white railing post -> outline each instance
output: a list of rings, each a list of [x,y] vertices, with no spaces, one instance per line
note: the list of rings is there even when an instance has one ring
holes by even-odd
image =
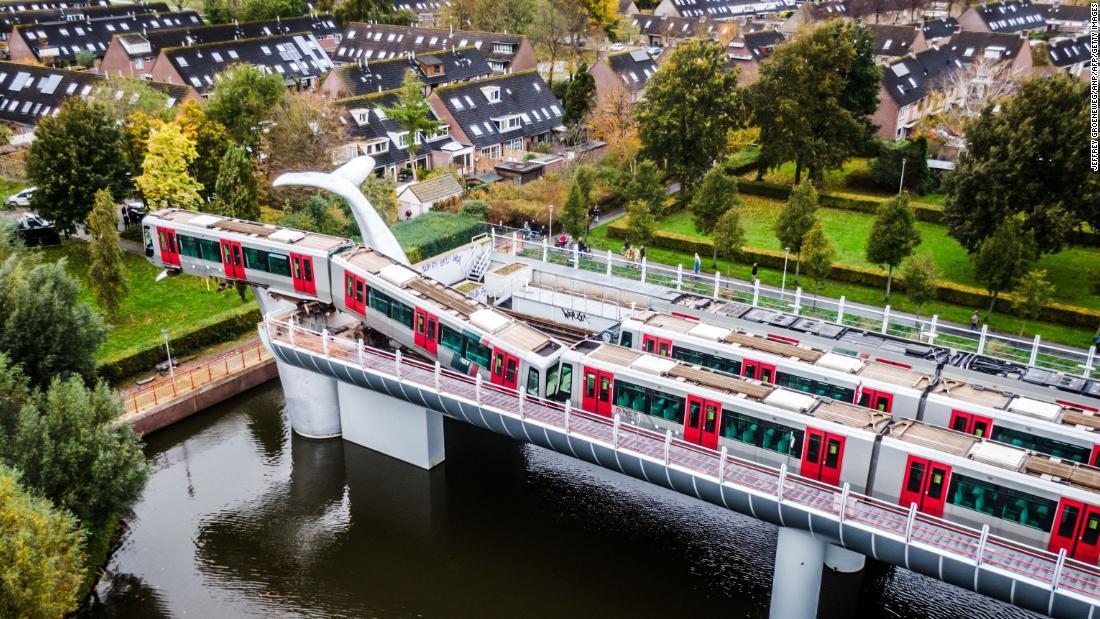
[[[714,284],[713,297],[711,298],[718,299],[719,297],[721,279],[720,272],[716,271],[715,273]]]
[[[728,457],[728,448],[724,444],[721,451],[717,473],[717,480],[719,484],[723,483],[725,470]]]
[[[644,284],[646,280],[647,264],[647,258],[643,257],[640,262],[640,281]]]
[[[434,385],[437,393],[441,393],[441,373],[442,369],[439,361],[436,361],[434,371]]]
[[[989,527],[987,524],[983,524],[977,550],[976,559],[976,566],[981,566],[983,562],[983,558],[986,545],[989,535]]]
[[[1067,552],[1065,548],[1061,548],[1059,552],[1057,561],[1051,579],[1051,587],[1052,591],[1057,589],[1064,567],[1067,556]]]
[[[839,512],[839,523],[843,525],[846,515],[848,502],[850,491],[850,484],[845,481],[842,491]]]
[[[930,327],[928,338],[930,344],[933,344],[935,339],[937,335],[938,321],[938,315],[934,314],[931,318]]]
[[[618,449],[618,439],[620,430],[621,418],[620,414],[616,413],[614,417],[613,425],[612,444],[613,449]]]
[[[678,291],[682,290],[683,276],[683,268],[682,264],[678,264],[677,269],[676,290]]]
[[[911,503],[910,506],[906,524],[905,534],[905,538],[907,545],[911,540],[917,511],[917,507],[916,503]]]
[[[322,346],[325,357],[328,358],[330,357],[329,334],[327,327],[323,327],[322,330]]]
[[[796,287],[794,305],[793,313],[796,315],[800,315],[801,303],[801,298],[802,292],[801,287]]]
[[[884,309],[881,330],[879,331],[883,334],[888,334],[888,329],[890,313],[890,305],[885,305]]]
[[[575,243],[573,249],[573,268],[578,270],[579,266],[579,254],[580,256],[579,247],[579,243]]]
[[[666,429],[666,434],[664,448],[664,463],[667,467],[670,463],[670,451],[672,440],[672,432],[670,429]]]
[[[787,467],[786,463],[782,463],[780,468],[776,494],[777,498],[777,502],[781,503],[783,499],[785,481],[787,473]]]
[[[293,347],[295,344],[295,324],[294,317],[291,317],[291,320],[287,324],[289,338],[290,343]]]
[[[542,240],[542,260],[545,264],[548,260],[548,239],[544,236]]]
[[[512,237],[512,255],[514,256],[518,255],[519,250],[518,239],[518,233],[513,230]]]
[[[1036,334],[1034,337],[1033,344],[1029,360],[1029,365],[1034,366],[1036,365],[1041,339],[1040,335]]]
[[[362,339],[358,337],[357,342],[357,357],[359,364],[361,368],[365,368],[364,349],[364,343]]]
[[[612,268],[613,254],[612,250],[608,249],[607,252],[607,258],[606,275],[611,277],[612,272]]]
[[[479,407],[481,406],[482,396],[482,375],[478,373],[475,380],[475,401]]]
[[[752,300],[751,305],[756,308],[758,305],[760,289],[760,280],[755,278],[754,277],[753,285],[753,289]]]
[[[984,352],[988,330],[988,325],[983,324],[981,328],[977,350],[977,354],[984,354]]]
[[[1084,377],[1089,378],[1093,369],[1093,365],[1096,349],[1095,344],[1089,347],[1084,370]]]
[[[402,355],[400,347],[395,350],[395,375],[400,381],[401,375]]]
[[[838,301],[838,311],[836,320],[836,324],[843,324],[843,320],[845,303],[845,296],[841,295]]]
[[[525,406],[526,394],[521,390],[517,390],[518,402],[518,410],[520,419],[523,420],[525,419]]]

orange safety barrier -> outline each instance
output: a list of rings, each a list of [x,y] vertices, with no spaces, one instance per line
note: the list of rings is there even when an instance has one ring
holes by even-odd
[[[270,354],[259,340],[255,340],[187,370],[177,370],[174,375],[136,389],[125,396],[123,402],[125,407],[124,414],[135,414],[186,394],[218,379],[238,372],[246,368],[254,366],[271,358]]]

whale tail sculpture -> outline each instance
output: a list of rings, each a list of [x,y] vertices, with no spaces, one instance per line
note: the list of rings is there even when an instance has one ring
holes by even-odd
[[[365,155],[354,158],[330,173],[316,172],[299,172],[282,174],[273,183],[274,187],[293,186],[308,186],[326,190],[343,198],[349,205],[364,242],[372,248],[407,265],[409,260],[387,224],[377,212],[360,190],[360,186],[374,170],[374,158]]]

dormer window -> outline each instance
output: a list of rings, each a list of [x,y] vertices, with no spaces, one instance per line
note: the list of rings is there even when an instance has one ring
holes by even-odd
[[[493,53],[502,54],[511,54],[514,52],[514,48],[513,44],[505,42],[494,42],[493,47]]]
[[[494,103],[500,102],[501,98],[500,87],[496,86],[488,86],[480,88],[489,102]]]
[[[510,115],[493,119],[499,132],[505,132],[521,128],[522,124],[521,117],[518,115]]]
[[[350,110],[351,114],[356,123],[361,126],[367,124],[369,121],[369,109],[357,108]]]

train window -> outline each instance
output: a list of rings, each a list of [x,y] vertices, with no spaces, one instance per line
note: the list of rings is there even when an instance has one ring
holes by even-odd
[[[718,408],[712,404],[707,403],[704,421],[704,432],[712,433],[714,432],[718,414]]]
[[[216,241],[209,240],[199,238],[201,239],[197,239],[201,256],[202,259],[211,262],[222,263],[220,244]]]
[[[825,382],[777,371],[776,384],[792,389],[844,402],[852,402],[855,395],[854,389],[833,385]]]
[[[954,474],[952,480],[949,500],[954,505],[1041,530],[1050,532],[1054,512],[1057,506],[1055,502],[1047,499],[1016,490],[999,486],[962,475]],[[1071,527],[1076,521],[1075,515]]]
[[[595,397],[595,387],[596,373],[586,373],[584,383],[584,396],[587,398],[591,398]]]
[[[952,504],[986,514],[994,515],[999,498],[998,489],[995,485],[961,475],[956,475],[953,483],[950,501]]]
[[[939,468],[933,467],[927,495],[930,498],[935,499],[939,499],[943,496],[946,472]]]
[[[465,357],[470,361],[484,367],[488,367],[491,355],[491,350],[486,346],[472,340],[468,339]]]
[[[821,437],[819,434],[811,434],[806,452],[806,459],[808,462],[817,463],[820,457]]]
[[[620,345],[624,347],[628,348],[632,347],[632,333],[624,330],[620,334]]]
[[[290,277],[290,263],[287,256],[273,253],[268,253],[268,267],[267,271],[275,275],[286,277]]]
[[[354,279],[352,275],[346,274],[345,278],[346,284],[346,289],[345,296],[348,298],[354,298]]]
[[[201,258],[198,240],[194,237],[181,234],[177,234],[177,242],[180,254],[193,258]]]
[[[1027,526],[1047,531],[1051,530],[1051,524],[1056,505],[1054,501],[1048,500],[1009,489],[1005,491],[1006,497],[1001,518]]]
[[[1080,540],[1083,544],[1090,545],[1095,545],[1100,537],[1100,514],[1092,513],[1087,516],[1084,532]]]
[[[992,440],[1035,451],[1052,456],[1081,463],[1087,463],[1091,454],[1091,447],[1085,447],[1030,434],[1020,431],[995,425],[991,436]]]
[[[441,325],[440,345],[460,355],[464,355],[466,339],[462,334],[452,329],[446,325]]]
[[[564,401],[568,399],[571,394],[572,382],[572,364],[559,364],[550,370],[546,383],[546,398],[558,401]]]
[[[824,466],[828,468],[836,468],[838,464],[840,456],[840,441],[834,438],[831,438],[826,441],[827,448]]]
[[[906,482],[906,491],[908,492],[920,494],[922,491],[922,487],[924,476],[924,469],[925,465],[918,462],[916,462],[911,465],[908,478]]]
[[[721,424],[721,435],[726,438],[753,445],[761,448],[796,457],[800,457],[804,434],[804,430],[792,428],[779,424],[758,419],[729,410],[725,410],[722,415]]]
[[[740,362],[728,359],[715,355],[684,348],[680,346],[673,346],[671,354],[672,358],[696,365],[732,374],[740,374],[741,365]]]
[[[152,231],[150,227],[145,227],[144,230],[145,247],[147,256],[152,256],[154,249],[154,244],[153,240]]]
[[[615,384],[615,405],[679,424],[683,423],[685,402],[684,398],[668,394],[620,380]]]
[[[1073,539],[1076,535],[1077,522],[1079,515],[1079,509],[1076,507],[1067,503],[1062,510],[1060,522],[1058,524],[1057,536],[1062,538]]]
[[[529,368],[526,390],[527,394],[533,396],[537,397],[540,383],[540,372],[535,368]]]
[[[510,385],[516,383],[518,376],[518,362],[514,357],[506,359],[505,368],[505,382]]]
[[[266,251],[245,246],[243,250],[246,268],[254,270],[258,270],[267,272],[270,271],[269,264],[269,255]]]

